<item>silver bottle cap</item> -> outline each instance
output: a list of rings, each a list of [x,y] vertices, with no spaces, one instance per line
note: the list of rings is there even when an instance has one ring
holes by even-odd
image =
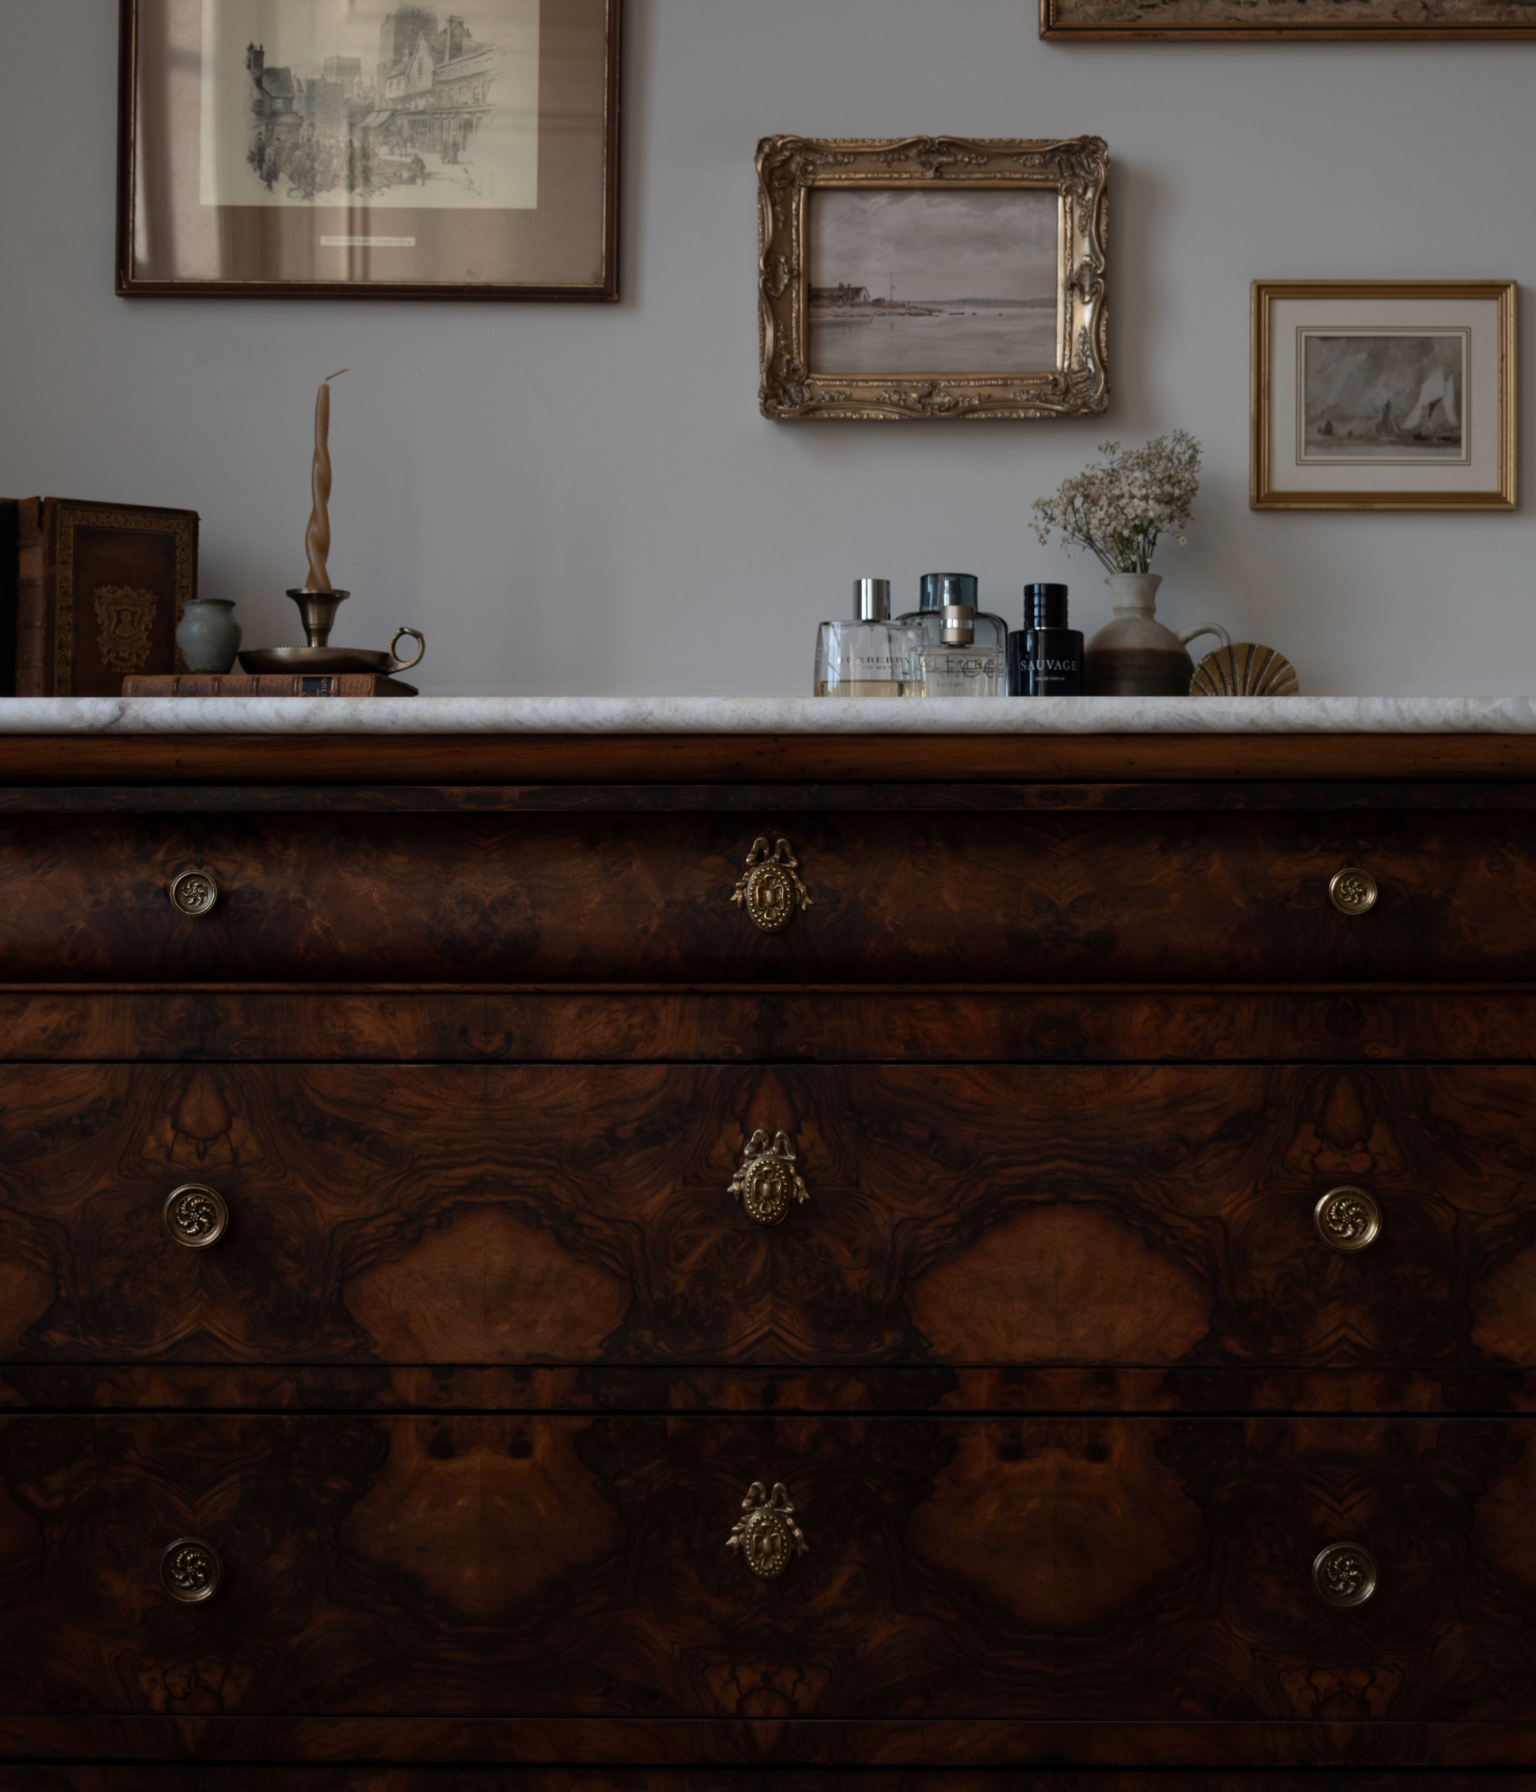
[[[966,605],[948,605],[941,608],[940,613],[942,625],[942,644],[947,645],[971,645],[974,641],[974,623],[976,612],[973,607]]]
[[[885,579],[866,579],[855,580],[855,593],[856,613],[859,620],[868,621],[883,621],[889,619],[890,582]]]

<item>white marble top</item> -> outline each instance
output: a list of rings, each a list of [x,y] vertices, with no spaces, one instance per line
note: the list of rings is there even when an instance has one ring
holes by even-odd
[[[1151,698],[825,699],[416,697],[379,698],[0,699],[0,735],[283,734],[346,733],[389,734],[632,735],[932,734],[1536,733],[1536,697],[1460,698]]]

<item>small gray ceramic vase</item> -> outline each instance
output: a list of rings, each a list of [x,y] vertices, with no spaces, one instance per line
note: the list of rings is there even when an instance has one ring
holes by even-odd
[[[241,627],[233,617],[234,600],[200,599],[187,602],[175,635],[176,644],[189,673],[227,673],[233,667],[242,637]]]

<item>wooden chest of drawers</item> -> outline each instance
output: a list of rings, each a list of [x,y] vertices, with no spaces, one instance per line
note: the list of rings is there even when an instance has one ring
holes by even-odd
[[[8,742],[0,856],[0,1792],[661,1792],[1319,1791],[1492,1792],[1536,1770],[1536,747],[1525,741],[401,741],[330,740]]]

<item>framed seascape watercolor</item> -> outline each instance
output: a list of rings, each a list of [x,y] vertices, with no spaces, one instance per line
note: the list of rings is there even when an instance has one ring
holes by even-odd
[[[1516,287],[1514,282],[1260,282],[1252,292],[1252,506],[1257,509],[1513,509],[1516,504]]]
[[[1359,40],[1430,39],[1442,41],[1536,37],[1536,18],[1529,0],[1040,0],[1040,37],[1082,41],[1136,39]]]
[[[899,140],[813,140],[780,135],[758,145],[760,400],[763,415],[778,419],[956,420],[1053,418],[1100,414],[1108,405],[1105,251],[1108,156],[1103,140],[977,140],[917,137]]]
[[[117,292],[124,295],[613,300],[617,286],[621,0],[463,0],[410,4],[395,0],[121,0]]]

